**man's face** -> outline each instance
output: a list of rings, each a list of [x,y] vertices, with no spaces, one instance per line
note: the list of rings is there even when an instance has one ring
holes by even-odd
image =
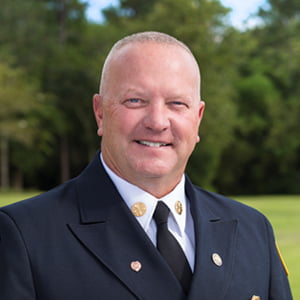
[[[102,154],[105,162],[114,172],[124,179],[142,188],[149,182],[159,180],[166,185],[166,193],[173,189],[180,179],[195,145],[199,141],[198,130],[204,107],[204,103],[200,101],[200,81],[198,68],[194,60],[186,50],[178,46],[153,43],[138,43],[124,46],[115,53],[110,61],[101,95],[94,95],[94,109],[98,126],[98,134],[102,136]]]

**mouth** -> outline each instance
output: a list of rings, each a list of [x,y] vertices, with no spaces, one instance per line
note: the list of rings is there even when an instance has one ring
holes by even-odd
[[[157,148],[162,147],[170,146],[173,144],[167,143],[153,142],[147,141],[137,140],[136,143],[149,147]]]

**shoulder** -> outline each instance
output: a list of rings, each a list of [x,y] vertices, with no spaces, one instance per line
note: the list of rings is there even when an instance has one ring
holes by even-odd
[[[34,220],[38,224],[43,224],[47,222],[54,224],[53,220],[63,220],[67,222],[70,221],[78,220],[79,208],[79,202],[85,203],[91,201],[99,196],[103,196],[110,192],[114,191],[113,186],[105,172],[99,158],[99,153],[97,153],[94,158],[86,168],[76,177],[46,192],[32,198],[23,200],[8,206],[0,208],[0,212],[2,212],[2,216],[6,215],[7,216],[22,223],[29,223]]]
[[[0,208],[0,211],[4,212],[8,214],[17,214],[22,211],[41,210],[49,210],[53,209],[58,206],[62,206],[67,205],[69,201],[76,202],[77,195],[76,197],[77,191],[81,188],[87,191],[89,182],[93,180],[100,181],[100,176],[102,176],[101,170],[103,169],[99,159],[99,153],[98,151],[94,158],[82,172],[76,177],[46,192],[31,198],[23,200],[7,206]]]
[[[256,209],[240,202],[220,194],[214,192],[208,191],[200,187],[193,185],[193,189],[195,193],[197,201],[198,201],[215,215],[221,217],[222,219],[226,218],[231,219],[237,219],[241,220],[245,219],[247,220],[252,219],[260,219],[265,222],[267,221],[265,216],[260,212]]]
[[[0,208],[1,214],[11,218],[17,222],[32,222],[36,221],[40,219],[45,221],[49,218],[58,217],[59,212],[64,210],[71,205],[71,199],[74,200],[76,199],[76,195],[74,185],[74,179],[71,180],[48,191],[27,199],[22,200],[12,204]]]
[[[272,226],[266,216],[257,210],[238,201],[229,198],[220,194],[205,190],[197,186],[193,186],[192,190],[194,191],[194,203],[192,205],[196,211],[197,216],[213,222],[224,224],[229,222],[236,222],[238,230],[241,239],[245,239],[244,243],[246,244],[250,241],[256,241],[257,244],[266,245],[271,241],[274,240],[274,235]]]

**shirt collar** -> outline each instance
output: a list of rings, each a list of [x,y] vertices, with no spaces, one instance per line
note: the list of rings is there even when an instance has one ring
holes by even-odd
[[[176,187],[168,194],[161,198],[157,198],[147,192],[132,184],[123,179],[113,172],[105,163],[101,152],[100,154],[100,158],[104,168],[116,187],[121,196],[131,211],[133,205],[138,202],[141,202],[145,204],[147,209],[143,216],[136,217],[137,220],[146,232],[147,232],[151,222],[153,215],[155,209],[158,201],[163,201],[169,208],[171,213],[171,217],[174,218],[176,224],[177,224],[181,237],[184,233],[186,224],[187,202],[185,191],[185,176],[183,175],[180,181]],[[176,201],[180,201],[182,205],[182,212],[183,213],[179,214],[176,209]]]

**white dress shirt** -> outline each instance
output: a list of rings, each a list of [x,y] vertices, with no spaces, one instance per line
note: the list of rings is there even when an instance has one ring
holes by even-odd
[[[156,226],[153,215],[158,201],[162,201],[170,208],[170,214],[168,220],[168,226],[169,230],[175,237],[181,246],[193,271],[194,267],[195,255],[195,244],[193,220],[191,215],[189,202],[185,194],[185,176],[183,175],[181,180],[177,186],[167,195],[159,199],[136,186],[128,182],[117,175],[107,166],[101,154],[100,155],[102,163],[107,173],[115,185],[118,191],[130,210],[133,205],[138,202],[143,202],[146,206],[146,211],[144,215],[136,217],[137,220],[155,246],[156,246]],[[175,203],[180,200],[183,209],[181,214],[177,213],[175,207]]]

